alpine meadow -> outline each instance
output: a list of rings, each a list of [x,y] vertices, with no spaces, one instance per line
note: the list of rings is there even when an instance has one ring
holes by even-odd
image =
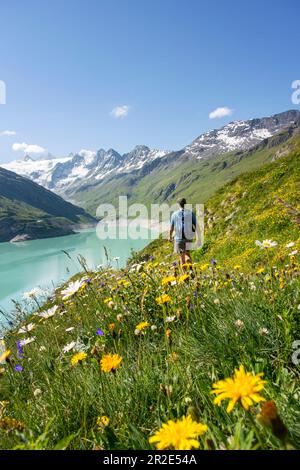
[[[212,464],[243,463],[243,455],[252,466],[274,456],[278,465],[292,465],[300,448],[300,136],[299,24],[300,6],[298,0],[272,0],[244,2],[236,0],[142,0],[43,0],[0,0],[0,192],[0,464],[49,464],[119,465],[134,468],[144,465]]]

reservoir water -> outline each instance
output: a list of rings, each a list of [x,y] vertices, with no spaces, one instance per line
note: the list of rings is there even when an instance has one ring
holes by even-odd
[[[69,278],[74,274],[83,270],[78,260],[79,255],[84,257],[89,268],[93,269],[102,264],[107,264],[106,249],[112,266],[119,267],[124,266],[132,251],[141,249],[150,242],[150,232],[145,228],[142,234],[142,239],[135,240],[131,239],[120,240],[116,239],[99,240],[95,231],[84,231],[70,236],[22,242],[13,244],[9,243],[0,243],[0,310],[8,312],[13,308],[12,298],[18,302],[22,299],[23,293],[37,287],[51,290]],[[118,260],[112,259],[119,256]]]

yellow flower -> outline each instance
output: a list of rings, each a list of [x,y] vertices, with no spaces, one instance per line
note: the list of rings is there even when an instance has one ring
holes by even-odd
[[[227,378],[224,380],[219,381],[213,385],[214,390],[211,391],[212,394],[216,394],[217,396],[214,400],[214,404],[220,405],[223,400],[229,399],[230,401],[227,407],[227,412],[230,413],[233,409],[236,403],[240,400],[243,407],[247,410],[255,403],[261,402],[266,400],[258,393],[264,388],[266,381],[262,380],[263,372],[253,376],[250,372],[246,372],[244,366],[240,365],[239,369],[235,369],[233,378]]]
[[[256,273],[256,274],[260,274],[264,272],[265,269],[262,267],[258,269]]]
[[[81,362],[86,359],[87,355],[87,354],[83,352],[79,352],[72,356],[71,360],[71,364],[74,366],[80,362]]]
[[[105,416],[98,417],[97,420],[97,425],[100,429],[101,428],[108,426],[110,421],[109,417],[108,417],[104,415]]]
[[[188,279],[189,277],[189,275],[187,274],[182,274],[184,275],[180,276],[178,282],[181,283]]]
[[[104,303],[107,304],[112,301],[112,297],[111,297],[104,299]]]
[[[165,294],[164,294],[161,296],[156,298],[156,301],[159,305],[167,303],[171,301],[171,297],[169,295]]]
[[[171,284],[172,282],[176,283],[176,277],[174,276],[169,276],[164,278],[163,278],[161,282],[162,285]]]
[[[239,270],[241,267],[241,265],[235,265],[234,268],[234,270]]]
[[[114,371],[119,367],[122,360],[122,356],[121,358],[118,354],[106,354],[101,360],[101,370],[104,372],[109,372]]]
[[[140,323],[136,326],[136,330],[141,331],[150,326],[150,323],[149,323],[145,321]]]
[[[3,352],[0,356],[0,365],[2,362],[2,364],[6,362],[6,361],[9,357],[11,355],[11,351],[9,350],[7,350]]]
[[[190,415],[175,421],[170,420],[162,425],[162,426],[155,434],[155,435],[149,438],[149,444],[155,444],[158,450],[170,449],[179,450],[185,450],[198,449],[200,445],[197,437],[205,433],[209,429],[206,425],[193,421]]]
[[[108,327],[110,331],[114,331],[115,327],[116,327],[115,323],[110,323],[108,326]]]

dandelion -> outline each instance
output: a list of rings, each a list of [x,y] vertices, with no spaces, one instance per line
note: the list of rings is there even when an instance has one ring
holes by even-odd
[[[161,282],[162,285],[172,284],[176,284],[176,277],[174,276],[170,276],[163,278]]]
[[[244,409],[247,410],[255,403],[261,402],[266,400],[258,393],[264,388],[266,381],[262,380],[263,372],[253,376],[250,372],[246,372],[244,366],[240,365],[239,369],[235,369],[233,378],[227,378],[224,380],[219,381],[213,384],[214,390],[211,391],[212,394],[216,394],[217,396],[214,400],[214,404],[221,406],[220,405],[223,400],[229,399],[230,401],[227,407],[227,412],[230,413],[239,400]]]
[[[72,356],[71,360],[71,364],[74,366],[83,361],[86,359],[87,355],[85,352],[79,352]]]
[[[110,323],[108,326],[108,327],[110,331],[114,331],[116,326],[115,323]]]
[[[260,274],[264,272],[265,270],[265,268],[264,267],[260,267],[256,272],[256,274]]]
[[[171,334],[171,330],[169,329],[167,329],[165,335],[166,333],[166,337],[169,338],[170,338]]]
[[[155,299],[157,303],[158,304],[160,305],[171,302],[171,297],[167,294],[163,294],[162,296],[158,297]]]
[[[33,323],[29,323],[29,324],[22,327],[18,330],[18,334],[24,334],[29,332],[35,329],[35,325]]]
[[[177,450],[184,450],[199,449],[200,444],[197,438],[207,432],[208,428],[205,424],[194,422],[190,416],[184,417],[175,421],[170,420],[162,425],[162,426],[153,436],[149,438],[149,443],[154,444],[158,450],[172,449]]]
[[[178,283],[182,283],[186,281],[189,277],[189,276],[188,274],[184,274],[180,276],[178,280]]]
[[[151,325],[147,322],[145,321],[140,323],[136,326],[136,330],[141,331],[142,331],[150,326]]]
[[[69,299],[71,297],[77,293],[82,286],[83,285],[81,280],[78,280],[74,282],[70,282],[68,286],[64,289],[61,291],[62,299],[65,300]]]
[[[278,413],[276,405],[274,401],[268,401],[262,405],[260,414],[257,417],[259,421],[264,425],[271,428],[273,434],[278,438],[284,441],[287,435],[288,430],[284,424]]]
[[[267,240],[263,240],[263,242],[256,240],[255,244],[263,249],[265,249],[274,248],[278,246],[278,243],[269,239],[265,239]]]
[[[98,417],[97,420],[97,426],[100,428],[106,427],[108,426],[110,421],[109,417],[108,417],[104,415],[105,416]]]
[[[74,341],[70,343],[63,347],[63,353],[66,353],[70,351],[76,346],[76,342]]]
[[[8,349],[6,350],[2,353],[0,355],[0,364],[5,364],[11,354],[11,351]]]
[[[104,372],[113,372],[117,369],[118,369],[122,361],[122,357],[117,354],[107,354],[102,358],[100,363],[101,365],[101,370]]]

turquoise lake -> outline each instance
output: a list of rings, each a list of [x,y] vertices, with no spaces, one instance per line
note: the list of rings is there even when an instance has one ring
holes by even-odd
[[[84,231],[70,236],[23,242],[14,244],[8,243],[0,243],[0,309],[9,312],[13,307],[12,299],[18,301],[22,299],[23,293],[37,287],[44,289],[53,289],[76,273],[83,270],[78,260],[79,255],[84,257],[89,268],[93,269],[102,264],[107,264],[104,246],[107,250],[111,265],[117,267],[124,266],[132,251],[141,249],[150,242],[150,231],[145,229],[142,234],[143,238],[135,240],[129,239],[121,240],[115,239],[99,240],[95,231]],[[119,261],[114,261],[113,257],[119,257]]]

